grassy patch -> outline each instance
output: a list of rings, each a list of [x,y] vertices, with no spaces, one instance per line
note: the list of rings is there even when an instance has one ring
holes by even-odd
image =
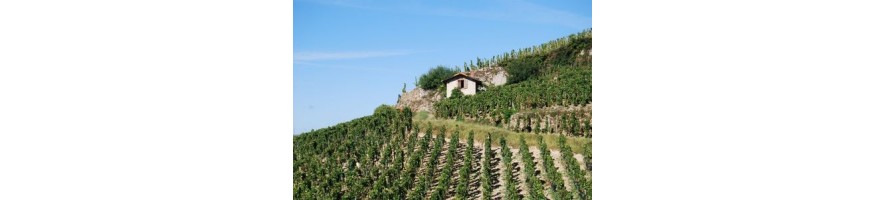
[[[442,127],[446,127],[447,132],[451,132],[457,128],[460,132],[461,139],[466,140],[467,132],[474,131],[474,139],[480,142],[484,140],[487,135],[491,135],[494,146],[500,146],[499,138],[504,137],[507,141],[509,147],[518,148],[519,140],[519,136],[524,136],[528,146],[539,146],[538,139],[541,136],[550,149],[559,149],[558,140],[560,135],[556,134],[541,134],[516,132],[492,126],[446,119],[433,119],[425,117],[421,120],[417,115],[414,119],[414,123],[420,127],[424,132],[428,123],[437,131]],[[588,148],[592,145],[592,138],[566,136],[566,144],[576,151]],[[435,130],[434,134],[438,133]]]
[[[427,111],[420,111],[414,116],[414,120],[425,120],[429,118],[429,112]]]

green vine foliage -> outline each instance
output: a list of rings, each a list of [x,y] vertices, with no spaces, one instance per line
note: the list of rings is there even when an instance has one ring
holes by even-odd
[[[499,87],[495,87],[477,94],[458,98],[446,98],[434,104],[434,115],[439,118],[452,119],[460,119],[492,126],[503,126],[520,122],[511,120],[512,115],[521,111],[526,111],[555,106],[584,106],[592,103],[592,72],[590,66],[562,66],[557,68],[556,73],[549,74],[540,79],[535,79]],[[581,131],[590,128],[577,125],[578,119],[569,122],[570,118],[560,120],[560,124],[569,123],[568,128],[561,131],[575,136],[584,136],[586,131]],[[513,131],[528,131],[540,129],[540,124],[534,127],[529,126],[522,129],[516,129]],[[533,116],[537,119],[524,118],[520,120],[535,122],[534,126],[542,121],[539,116]]]
[[[373,197],[392,197],[396,191],[385,191],[384,188],[392,188],[398,170],[402,167],[404,153],[391,145],[406,139],[407,128],[411,125],[411,118],[403,111],[398,110],[390,106],[379,106],[372,115],[355,119],[348,122],[302,134],[293,138],[293,183],[294,199],[343,199]],[[401,164],[381,165],[373,164],[381,160]],[[330,145],[329,141],[335,141],[335,145]]]
[[[559,146],[564,169],[562,174],[555,168],[553,155],[543,140],[539,138],[541,153],[537,159],[530,151],[522,135],[518,143],[519,150],[512,152],[505,138],[501,137],[495,141],[486,133],[475,133],[485,137],[481,149],[473,149],[473,131],[466,131],[466,143],[460,141],[460,129],[448,130],[443,126],[432,127],[430,123],[419,125],[412,122],[413,112],[408,109],[397,109],[391,106],[381,105],[370,115],[332,126],[297,135],[293,139],[293,199],[421,199],[547,199],[590,199],[592,192],[590,173],[592,162],[590,143],[584,148],[572,150],[565,142],[565,136],[560,136]],[[529,131],[537,133],[568,133],[574,135],[583,135],[590,132],[589,116],[581,113],[562,113],[526,112],[553,106],[580,106],[590,104],[592,83],[589,50],[592,43],[592,37],[589,30],[533,47],[516,50],[486,59],[467,62],[460,69],[473,70],[493,66],[504,67],[513,78],[507,85],[491,88],[475,95],[444,99],[434,105],[436,118],[457,119],[498,126],[521,124],[519,131]],[[440,66],[431,70],[415,82],[420,88],[442,90],[441,81],[459,70]],[[492,149],[493,142],[498,144],[501,151]],[[527,174],[525,183],[521,182],[520,174]],[[513,160],[514,153],[518,151],[519,162]],[[494,189],[501,189],[500,194],[493,194]],[[578,161],[582,153],[584,164]]]

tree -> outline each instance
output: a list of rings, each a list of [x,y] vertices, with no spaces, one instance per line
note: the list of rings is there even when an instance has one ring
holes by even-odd
[[[540,56],[531,56],[523,58],[519,59],[510,61],[512,62],[507,63],[505,68],[510,76],[508,78],[508,84],[517,83],[539,75],[542,65],[542,61]]]
[[[406,83],[404,83],[402,89],[402,93],[406,93]]]
[[[436,88],[442,85],[442,81],[454,75],[458,70],[439,65],[438,67],[432,68],[426,73],[421,76],[418,81],[418,84],[420,88],[427,90]]]

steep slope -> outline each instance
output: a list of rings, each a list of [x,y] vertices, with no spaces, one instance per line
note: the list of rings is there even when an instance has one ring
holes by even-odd
[[[591,199],[592,150],[591,117],[592,86],[591,55],[592,38],[589,30],[533,47],[507,53],[463,66],[471,75],[491,85],[487,90],[472,96],[447,99],[436,89],[417,89],[402,94],[396,106],[379,106],[372,115],[293,137],[293,183],[294,199],[580,199]]]
[[[471,69],[466,73],[490,85],[488,89],[475,95],[456,98],[444,98],[441,90],[424,90],[419,88],[401,95],[396,108],[410,108],[417,111],[426,111],[437,118],[472,122],[507,128],[514,131],[553,134],[566,134],[572,136],[592,137],[591,107],[592,99],[592,35],[590,31],[584,31],[537,46],[499,55],[487,60],[477,59],[477,65],[465,65],[460,68]]]
[[[434,111],[433,105],[443,99],[444,93],[438,90],[427,90],[417,87],[412,90],[401,94],[397,102],[396,106],[399,110],[407,107],[417,112],[423,111],[432,112]],[[479,80],[488,85],[493,86],[497,86],[504,85],[507,81],[507,75],[505,70],[500,67],[488,67],[474,70],[467,72],[468,75]]]
[[[434,105],[434,116],[439,118],[464,120],[502,127],[510,127],[515,131],[529,132],[560,133],[575,136],[582,136],[589,137],[591,128],[590,119],[590,107],[592,96],[591,68],[587,66],[565,66],[563,67],[551,67],[549,74],[518,83],[493,88],[475,95],[444,99]]]
[[[592,60],[592,33],[589,29],[578,33],[574,34],[539,45],[503,53],[487,59],[477,58],[475,63],[471,60],[469,66],[466,61],[463,66],[454,66],[455,70],[465,69],[465,73],[483,82],[488,86],[493,88],[507,84],[517,83],[561,72],[561,66],[566,66],[590,68]],[[401,95],[397,102],[397,108],[409,107],[413,110],[434,112],[435,108],[429,107],[442,99],[441,91],[433,92],[431,88],[423,89],[417,88],[412,91]],[[590,90],[582,91],[590,94]],[[435,95],[424,95],[428,93]]]
[[[443,99],[444,94],[439,91],[435,90],[425,90],[421,88],[416,88],[412,90],[401,95],[395,107],[399,109],[409,108],[412,110],[419,112],[424,111],[431,112],[433,108],[433,105]]]

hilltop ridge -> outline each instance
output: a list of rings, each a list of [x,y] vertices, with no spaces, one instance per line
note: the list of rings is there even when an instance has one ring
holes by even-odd
[[[501,86],[506,84],[515,83],[548,73],[550,68],[554,66],[570,65],[575,66],[589,66],[592,61],[592,33],[589,29],[578,33],[556,39],[546,43],[535,46],[503,53],[487,59],[477,58],[475,63],[471,60],[463,65],[453,67],[456,72],[464,71],[464,73],[483,82],[488,86]],[[425,89],[417,87],[412,90],[401,94],[397,101],[396,107],[401,109],[407,107],[415,111],[421,111],[434,112],[433,105],[443,99],[444,94],[439,88],[433,89]],[[511,73],[515,74],[519,77],[511,78]]]

